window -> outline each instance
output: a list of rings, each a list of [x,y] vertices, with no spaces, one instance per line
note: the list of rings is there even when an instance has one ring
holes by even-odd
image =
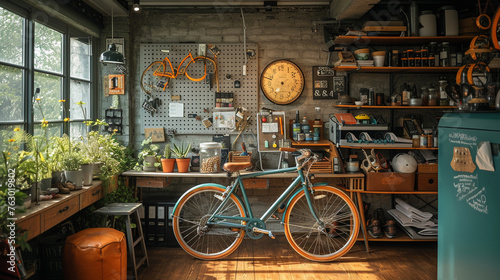
[[[41,133],[41,124],[43,120],[48,121],[47,135],[60,135],[65,132],[73,137],[79,137],[86,129],[83,122],[92,119],[91,109],[92,105],[92,38],[74,34],[73,30],[68,27],[61,27],[52,22],[36,22],[21,12],[17,13],[0,6],[0,139],[5,139],[2,135],[16,127],[23,128],[29,132],[36,134]],[[70,124],[65,124],[68,117]],[[81,106],[76,104],[81,101]]]

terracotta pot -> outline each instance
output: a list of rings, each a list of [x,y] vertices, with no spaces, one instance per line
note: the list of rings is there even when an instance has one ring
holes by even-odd
[[[179,173],[187,173],[189,171],[189,167],[191,158],[186,158],[182,159],[176,159],[177,167]]]
[[[161,159],[162,166],[163,172],[168,173],[172,173],[174,170],[174,168],[176,160],[174,159]]]

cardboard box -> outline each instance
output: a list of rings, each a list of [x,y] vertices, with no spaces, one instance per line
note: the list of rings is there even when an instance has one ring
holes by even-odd
[[[417,176],[417,190],[422,191],[438,191],[438,174],[437,172],[435,173],[418,173]]]
[[[418,167],[417,172],[420,173],[436,173],[437,176],[438,170],[438,164],[434,163],[432,164],[418,164]]]
[[[382,191],[393,192],[414,191],[415,183],[415,173],[408,173],[386,172],[367,172],[366,175],[366,191]]]

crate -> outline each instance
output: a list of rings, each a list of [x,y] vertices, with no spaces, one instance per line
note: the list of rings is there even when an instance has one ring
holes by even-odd
[[[247,189],[267,189],[269,188],[269,184],[268,179],[250,178],[246,179],[244,179],[242,180],[244,188]]]
[[[415,183],[415,173],[408,173],[386,172],[366,172],[366,191],[380,191],[395,192],[414,191]]]
[[[436,163],[432,164],[418,164],[418,167],[417,172],[420,173],[438,173],[438,164],[434,164]]]
[[[435,173],[418,173],[417,176],[417,190],[424,191],[438,191],[438,174],[437,172]]]
[[[228,162],[251,162],[251,157],[252,153],[250,152],[249,151],[247,156],[241,156],[239,155],[243,152],[236,151],[232,151],[230,152],[229,153]]]
[[[179,245],[173,233],[172,220],[171,216],[176,202],[172,200],[167,201],[149,202],[144,202],[144,212],[140,213],[144,237],[148,246],[174,247],[178,247]]]
[[[319,162],[315,162],[311,167],[310,172],[313,173],[333,173],[333,159],[329,159],[324,161]]]
[[[365,186],[364,178],[349,178],[349,189],[355,191],[363,191]]]

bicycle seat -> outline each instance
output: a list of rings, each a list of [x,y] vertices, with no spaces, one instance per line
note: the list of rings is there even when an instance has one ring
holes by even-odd
[[[252,166],[251,162],[229,162],[224,164],[223,169],[228,172],[237,172],[243,170]]]

